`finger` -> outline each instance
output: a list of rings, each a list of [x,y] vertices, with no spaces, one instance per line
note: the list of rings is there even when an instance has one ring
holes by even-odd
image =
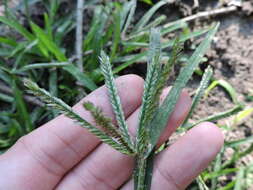
[[[102,144],[85,159],[78,164],[62,181],[57,188],[58,190],[77,189],[102,189],[107,190],[116,189],[122,185],[131,175],[133,168],[133,158],[122,154],[116,151],[106,144]],[[165,133],[168,135],[183,121],[188,112],[190,105],[190,99],[188,94],[185,92],[181,94],[181,95],[176,105],[175,110],[169,120],[168,125],[171,128]],[[138,116],[139,110],[137,110],[128,118],[127,122],[131,132],[135,133],[138,123]],[[168,90],[164,92],[163,96],[165,96]],[[163,140],[166,138],[163,136]]]
[[[223,136],[219,128],[214,125],[215,124],[205,122],[199,125],[190,130],[187,134],[182,137],[174,144],[158,155],[155,161],[153,176],[152,181],[151,189],[168,190],[178,190],[185,189],[196,177],[200,172],[208,166],[208,165],[215,157],[220,150],[223,144]],[[123,187],[123,190],[133,190],[133,182],[132,180]]]
[[[100,141],[85,129],[80,127],[70,119],[62,115],[55,119],[18,141],[16,145],[3,156],[1,157],[0,161],[1,173],[5,177],[13,180],[13,183],[6,185],[11,185],[11,187],[15,187],[15,185],[19,184],[19,189],[37,189],[44,189],[42,190],[50,189],[57,184],[64,174],[88,154],[98,145]],[[116,83],[126,117],[130,114],[140,105],[143,88],[143,80],[139,77],[135,75],[126,75],[117,79]],[[114,116],[107,94],[107,91],[105,87],[101,87],[89,95],[74,107],[75,112],[79,114],[84,118],[90,122],[93,122],[92,115],[83,109],[82,102],[85,101],[90,101],[102,108],[103,112],[109,117],[113,118]],[[15,167],[15,172],[9,172]],[[0,177],[0,182],[1,184],[2,177]]]

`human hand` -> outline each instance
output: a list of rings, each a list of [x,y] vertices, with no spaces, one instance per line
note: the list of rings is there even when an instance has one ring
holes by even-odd
[[[61,115],[27,135],[23,137],[10,149],[4,154],[0,156],[0,190],[109,190],[121,188],[124,190],[133,190],[133,182],[130,178],[132,173],[134,162],[133,158],[118,152],[107,145],[102,143],[85,129],[77,126],[71,119]],[[157,156],[155,161],[152,185],[152,190],[173,190],[184,189],[209,163],[216,155],[219,151],[223,143],[223,137],[219,129],[213,123],[203,123],[190,130],[175,143]],[[127,75],[118,78],[116,82],[123,106],[124,111],[131,134],[134,134],[138,119],[138,109],[141,103],[141,99],[143,88],[143,80],[135,75]],[[183,121],[189,110],[191,102],[187,92],[182,92],[174,111],[169,119],[167,127],[160,139],[160,144],[168,138]],[[86,97],[80,102],[86,101],[90,101],[101,108],[106,115],[113,118],[113,112],[107,96],[107,92],[105,87],[101,87]],[[74,110],[82,116],[88,121],[94,124],[92,117],[88,112],[83,109],[82,102],[74,106]],[[163,98],[168,91],[164,90]]]

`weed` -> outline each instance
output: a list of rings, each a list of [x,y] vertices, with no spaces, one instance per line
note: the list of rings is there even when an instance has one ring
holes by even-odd
[[[64,114],[75,121],[95,135],[103,141],[122,153],[135,157],[136,163],[134,173],[135,190],[142,190],[150,189],[152,177],[153,159],[155,155],[155,147],[162,132],[166,126],[168,118],[172,112],[179,97],[180,93],[190,78],[201,61],[204,54],[210,45],[212,39],[218,29],[218,25],[212,27],[203,41],[198,47],[190,58],[185,67],[183,67],[170,92],[165,99],[161,106],[159,106],[159,98],[165,85],[172,66],[176,63],[179,58],[182,48],[177,38],[173,46],[172,55],[166,65],[162,65],[160,59],[161,50],[160,35],[160,30],[156,29],[151,29],[150,40],[150,46],[148,56],[148,70],[144,86],[144,90],[139,118],[139,124],[135,141],[131,138],[128,129],[114,81],[113,74],[110,62],[110,58],[102,51],[100,58],[101,70],[104,76],[109,95],[110,100],[119,128],[116,128],[111,121],[111,119],[105,117],[99,108],[95,107],[91,102],[84,102],[84,108],[91,112],[96,122],[103,129],[99,129],[86,121],[80,116],[73,112],[71,108],[61,100],[53,96],[48,92],[40,88],[34,83],[29,80],[25,80],[25,84],[34,95],[41,98],[45,103]],[[208,68],[202,82],[192,106],[194,108],[207,85],[212,73],[209,67]],[[217,118],[219,119],[228,116],[224,114]],[[238,113],[238,109],[230,114]],[[202,178],[198,179],[203,183]]]

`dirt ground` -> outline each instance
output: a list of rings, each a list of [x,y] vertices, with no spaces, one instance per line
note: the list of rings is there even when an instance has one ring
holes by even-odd
[[[253,1],[244,1],[241,8],[233,12],[226,14],[227,13],[214,17],[207,17],[201,20],[195,19],[191,24],[192,30],[201,27],[205,27],[216,21],[220,21],[220,28],[214,40],[212,47],[207,54],[208,62],[200,64],[200,67],[204,70],[210,64],[214,70],[214,79],[222,79],[230,83],[235,89],[238,95],[238,100],[248,107],[252,107],[253,103],[246,99],[247,96],[253,95],[253,76],[252,78],[253,70]],[[171,4],[161,9],[162,13],[167,15],[169,21],[173,20],[179,17],[189,16],[196,13],[220,8],[230,1],[224,1],[220,2],[211,0],[212,1],[199,1],[199,6],[198,10],[192,9],[193,1],[181,1],[181,3],[176,3],[176,1],[171,1]],[[217,87],[212,90],[208,97],[203,100],[197,110],[194,119],[202,118],[206,116],[226,110],[233,107],[233,102],[223,88]],[[137,64],[122,73],[135,73],[145,77],[145,72],[146,68],[145,64]],[[253,125],[253,119],[251,118],[240,125],[245,136],[249,136],[252,135]],[[189,92],[194,92],[200,81],[200,76],[195,75],[188,85]],[[169,84],[173,84],[174,75],[169,83]],[[140,11],[143,7],[139,7]]]

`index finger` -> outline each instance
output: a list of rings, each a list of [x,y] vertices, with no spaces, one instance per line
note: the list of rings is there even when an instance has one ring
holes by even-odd
[[[9,174],[9,179],[13,179],[13,185],[27,181],[26,178],[33,179],[28,186],[34,185],[34,189],[41,189],[45,190],[45,184],[49,189],[54,187],[65,173],[91,152],[100,142],[98,138],[89,133],[86,129],[80,127],[70,119],[62,115],[44,125],[30,134],[24,137],[10,150],[0,159],[0,165],[6,161],[9,166],[15,167],[16,174],[10,173],[8,169],[4,172],[7,177]],[[143,88],[143,80],[139,77],[135,75],[128,75],[117,78],[116,83],[124,112],[126,117],[132,113],[140,105]],[[93,123],[93,119],[89,113],[85,111],[82,105],[82,101],[91,101],[97,106],[99,106],[108,117],[115,118],[107,95],[107,91],[105,87],[101,87],[86,97],[79,103],[73,107],[74,111],[79,114],[89,122]],[[47,184],[43,183],[47,180]],[[20,177],[16,179],[18,175]]]

